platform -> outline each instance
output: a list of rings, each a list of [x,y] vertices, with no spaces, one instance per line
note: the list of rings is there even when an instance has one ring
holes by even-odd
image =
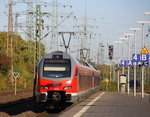
[[[136,98],[131,95],[124,94],[118,93],[105,92],[102,92],[95,94],[83,101],[79,103],[75,106],[69,110],[63,113],[60,117],[150,117],[150,103],[145,101],[143,101],[138,98]]]

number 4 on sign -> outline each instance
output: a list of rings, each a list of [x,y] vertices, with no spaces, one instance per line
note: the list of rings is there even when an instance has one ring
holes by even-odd
[[[133,60],[138,60],[138,57],[137,56],[139,55],[135,54],[133,56]]]
[[[123,66],[127,65],[126,64],[125,60],[121,60],[121,61],[120,65]]]
[[[132,54],[132,61],[136,62],[134,61],[140,61],[140,54]]]

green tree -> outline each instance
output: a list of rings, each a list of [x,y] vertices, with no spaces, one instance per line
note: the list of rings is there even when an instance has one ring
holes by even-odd
[[[18,86],[19,88],[23,88],[26,83],[27,85],[27,87],[32,87],[33,82],[34,64],[35,46],[35,42],[33,41],[25,41],[25,40],[20,37],[22,36],[17,35],[13,35],[13,61],[13,71],[15,72],[19,72],[18,83],[19,81]],[[7,83],[7,80],[5,79],[9,79],[9,76],[8,76],[10,68],[11,62],[10,64],[10,59],[6,54],[7,36],[7,32],[0,32],[0,81],[6,83]],[[41,56],[45,55],[45,47],[41,42],[40,44],[41,52]],[[5,89],[10,86],[6,86],[10,84],[0,85],[0,90],[5,90]]]

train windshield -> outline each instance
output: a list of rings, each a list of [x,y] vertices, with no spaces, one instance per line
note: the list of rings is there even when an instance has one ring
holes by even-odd
[[[45,59],[44,63],[43,72],[43,76],[46,77],[55,78],[59,78],[70,77],[71,75],[71,64],[70,59],[62,59],[56,60],[58,59],[54,60],[56,59]]]

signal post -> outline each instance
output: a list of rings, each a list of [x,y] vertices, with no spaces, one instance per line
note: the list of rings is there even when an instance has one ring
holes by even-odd
[[[112,82],[111,73],[112,68],[111,70],[113,56],[113,45],[109,45],[108,48],[108,57],[110,61],[110,82]]]

